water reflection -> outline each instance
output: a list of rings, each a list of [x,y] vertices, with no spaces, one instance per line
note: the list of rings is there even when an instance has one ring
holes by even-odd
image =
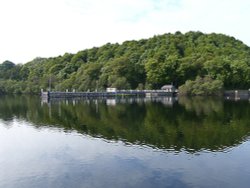
[[[66,131],[72,130],[95,137],[102,137],[108,140],[122,140],[124,143],[145,145],[171,151],[178,152],[184,150],[188,152],[211,151],[224,151],[241,143],[249,136],[250,130],[250,104],[246,101],[224,101],[223,99],[207,98],[172,98],[130,98],[104,99],[66,100],[42,101],[36,97],[27,97],[23,96],[19,97],[2,96],[0,99],[0,118],[5,121],[9,121],[14,118],[23,119],[30,122],[37,127],[55,127],[64,129]]]
[[[84,100],[85,102],[90,103],[90,101],[95,101],[96,103],[101,101],[105,101],[107,105],[115,106],[117,104],[124,103],[128,104],[137,103],[156,102],[160,102],[165,105],[167,106],[171,106],[178,100],[177,97],[144,97],[146,98],[138,97],[122,97],[118,98],[76,98],[68,98],[70,99],[55,98],[51,100],[44,98],[41,99],[41,105],[55,103],[63,103],[67,104],[71,103],[74,105]]]

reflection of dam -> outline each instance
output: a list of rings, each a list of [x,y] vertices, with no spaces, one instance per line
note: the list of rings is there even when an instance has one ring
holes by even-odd
[[[42,98],[41,102],[42,104],[55,103],[63,103],[68,104],[72,103],[74,105],[80,102],[83,102],[90,103],[90,101],[100,102],[104,102],[108,105],[110,106],[114,106],[118,104],[123,104],[142,103],[155,102],[159,102],[165,105],[166,106],[171,106],[178,100],[177,97],[119,97],[113,98],[115,97],[109,98],[103,97],[105,98],[92,99],[88,98],[82,99],[83,98],[78,98],[66,99],[58,98],[51,100],[50,100],[46,98]]]
[[[106,103],[107,105],[111,105],[113,106],[117,104],[123,103],[126,104],[124,103],[130,104],[135,103],[139,103],[156,102],[160,102],[165,105],[168,106],[172,106],[175,101],[177,101],[177,98],[173,97],[153,97],[149,98],[147,97],[145,98],[108,98],[106,99]]]

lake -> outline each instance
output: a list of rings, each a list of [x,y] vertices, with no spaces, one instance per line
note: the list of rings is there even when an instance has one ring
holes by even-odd
[[[0,96],[0,187],[7,188],[82,188],[111,187],[120,188],[141,187],[145,188],[180,187],[249,187],[250,183],[250,100],[236,101],[215,98],[181,98],[177,99],[171,98],[125,98],[89,100],[85,99],[77,100],[63,100],[43,101],[38,97],[14,96]]]

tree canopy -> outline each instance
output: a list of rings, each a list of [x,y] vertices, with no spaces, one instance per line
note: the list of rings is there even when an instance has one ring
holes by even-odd
[[[62,56],[47,58],[37,58],[22,65],[16,65],[10,61],[6,61],[0,64],[0,93],[39,93],[41,88],[47,90],[50,81],[52,90],[57,90],[74,89],[78,91],[85,91],[104,90],[108,87],[116,87],[122,89],[158,89],[163,85],[173,83],[177,88],[189,80],[194,80],[198,77],[203,78],[208,78],[222,83],[225,89],[250,89],[250,48],[235,38],[221,34],[206,34],[199,32],[189,32],[182,34],[180,31],[173,34],[169,33],[135,41],[126,41],[121,44],[112,44],[108,43],[100,47],[82,50],[75,54],[66,53]]]

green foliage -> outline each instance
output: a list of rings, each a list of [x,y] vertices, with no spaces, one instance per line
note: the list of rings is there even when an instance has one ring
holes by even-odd
[[[82,91],[104,90],[108,87],[116,87],[120,89],[134,89],[138,88],[153,89],[158,89],[163,85],[172,83],[177,87],[185,84],[187,80],[193,80],[198,76],[204,78],[208,77],[216,81],[220,80],[223,84],[225,89],[250,89],[250,48],[234,38],[220,34],[204,34],[200,32],[190,32],[183,34],[179,31],[174,34],[167,34],[155,36],[151,38],[137,41],[126,41],[121,44],[106,44],[102,46],[84,50],[74,54],[66,53],[62,56],[50,58],[37,58],[23,65],[16,65],[10,61],[6,61],[0,64],[0,79],[6,83],[10,84],[9,80],[22,84],[23,92],[37,93],[42,88],[47,90],[49,83],[48,81],[51,77],[51,84],[52,90],[76,89]],[[11,87],[6,87],[2,93],[11,92]],[[205,84],[203,87],[211,87]],[[199,88],[197,92],[201,92]],[[207,94],[207,91],[202,92]]]
[[[90,63],[92,64],[87,64],[81,67],[77,73],[76,74],[75,78],[74,83],[72,83],[74,86],[73,90],[74,89],[76,89],[81,91],[85,91],[98,89],[98,83],[100,72],[102,66],[98,63]]]
[[[204,78],[197,76],[195,80],[193,81],[189,80],[185,82],[185,84],[179,87],[179,91],[180,95],[222,95],[223,83],[221,80],[214,80],[210,77],[209,76],[205,76]]]

